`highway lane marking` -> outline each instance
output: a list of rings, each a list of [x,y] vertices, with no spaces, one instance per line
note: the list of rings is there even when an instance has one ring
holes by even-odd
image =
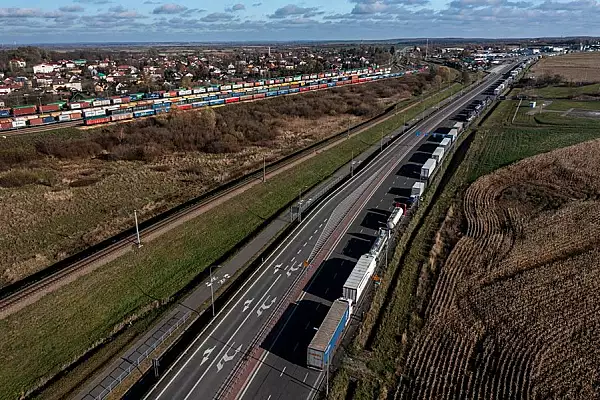
[[[283,264],[276,264],[274,268],[273,274],[277,273],[280,269]]]
[[[244,302],[244,306],[243,311],[244,312],[249,308],[251,303],[253,302],[254,298],[247,300]]]
[[[312,240],[313,236],[311,235],[308,240],[310,240],[308,241]]]
[[[272,395],[269,395],[267,399],[268,400],[270,400]]]
[[[304,242],[303,246],[301,247],[306,247],[307,243],[308,242]]]
[[[307,372],[303,380],[303,383],[305,383],[309,373]]]
[[[243,346],[240,344],[237,349],[233,349],[235,350],[233,355],[229,356],[229,350],[224,354],[222,358],[217,365],[217,370],[219,371],[223,368],[224,364],[225,363],[230,361],[234,359],[236,355],[240,352]],[[233,346],[235,342],[233,342],[232,345]]]
[[[337,272],[336,272],[333,277],[334,280],[337,276]]]
[[[295,257],[294,256],[291,260],[291,262],[294,262],[295,261]]]
[[[313,235],[317,233],[318,231],[318,229],[316,229],[313,233]],[[322,224],[318,226],[320,227],[319,228],[323,225]]]
[[[203,354],[203,358],[200,364],[201,365],[202,365],[209,359],[210,355],[212,352],[216,347],[216,346],[211,347],[213,348],[208,348]]]
[[[268,296],[264,303],[259,307],[257,311],[256,311],[258,316],[261,316],[263,312],[267,310],[272,307],[275,302],[277,298],[278,297],[275,297],[272,299],[268,305],[267,304],[268,298],[271,296]]]
[[[215,358],[209,365],[204,372],[191,389],[186,396],[184,400],[188,399],[204,377],[212,367],[217,359],[219,358],[224,350],[228,349],[232,340],[253,313],[254,312],[250,312],[240,324],[221,349],[217,354]],[[271,285],[265,292],[255,307],[264,300],[268,293],[279,279],[282,275],[278,275],[277,277]],[[186,362],[186,365],[191,359]],[[167,389],[165,388],[163,391]],[[221,320],[224,321],[225,319]]]
[[[280,374],[280,377],[282,377],[287,367],[288,366],[284,366],[284,367]]]
[[[317,227],[320,228],[321,228],[323,224],[321,224]],[[315,232],[316,234],[316,231]]]
[[[364,228],[362,229],[361,229],[359,233],[363,233]]]
[[[287,272],[286,270],[286,274],[289,278],[291,276],[292,272],[294,272],[299,269],[302,264],[301,262],[298,266],[290,266],[289,270]]]
[[[300,254],[302,250],[300,250],[302,249],[298,250],[297,255],[299,255]]]
[[[305,327],[305,330],[307,330],[310,324],[310,320],[309,323],[308,321]]]
[[[297,341],[294,347],[293,352],[295,352],[298,347],[299,343]]]

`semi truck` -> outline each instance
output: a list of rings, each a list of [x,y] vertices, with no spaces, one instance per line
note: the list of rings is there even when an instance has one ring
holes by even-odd
[[[332,356],[339,341],[343,335],[343,332],[349,321],[352,313],[352,305],[345,299],[336,299],[333,303],[325,318],[321,324],[317,332],[310,343],[307,350],[307,367],[321,371],[330,365]]]
[[[429,158],[424,164],[421,168],[421,173],[420,175],[421,179],[429,179],[433,174],[437,165],[437,161],[433,158]]]
[[[352,304],[358,304],[364,291],[374,272],[376,267],[376,257],[368,253],[362,256],[361,256],[343,286],[343,298],[350,300]]]

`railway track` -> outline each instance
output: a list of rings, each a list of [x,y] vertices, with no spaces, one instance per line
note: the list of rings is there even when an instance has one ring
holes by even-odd
[[[113,259],[131,250],[135,243],[135,233],[133,229],[128,229],[96,246],[90,251],[80,253],[73,256],[23,280],[0,289],[0,319],[13,312],[17,311],[19,305],[24,306],[33,302],[32,298],[37,294],[47,291],[62,282],[67,283],[75,279],[88,269],[92,269],[95,264],[107,259]],[[261,168],[214,190],[171,209],[141,224],[140,234],[143,239],[158,235],[163,231],[184,222],[188,217],[213,203],[230,195],[237,191],[242,191],[262,179],[263,172]],[[391,117],[397,113],[417,106],[431,97],[430,96],[397,111],[395,105],[389,107],[379,115],[323,140],[315,143],[266,166],[265,173],[269,175],[284,169],[294,163],[351,135],[358,133]]]

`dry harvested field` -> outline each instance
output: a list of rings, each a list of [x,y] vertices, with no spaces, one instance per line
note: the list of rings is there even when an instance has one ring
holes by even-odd
[[[0,287],[28,275],[108,237],[133,224],[133,209],[139,210],[143,220],[262,165],[263,156],[269,162],[375,115],[389,105],[412,97],[413,91],[428,90],[434,81],[427,81],[424,76],[414,76],[307,94],[226,107],[195,113],[187,113],[86,131],[75,130],[5,138],[0,153]]]
[[[531,71],[535,76],[552,75],[560,75],[566,82],[578,82],[589,83],[600,82],[600,53],[593,52],[591,53],[576,53],[551,57],[546,57],[540,60],[532,67]]]
[[[409,399],[544,399],[548,398],[597,399],[600,395],[600,225],[600,171],[594,166],[600,158],[600,140],[595,140],[532,157],[479,178],[467,189],[463,202],[463,214],[452,217],[461,219],[466,228],[444,263],[424,315],[425,323],[406,358],[403,383],[396,398]]]

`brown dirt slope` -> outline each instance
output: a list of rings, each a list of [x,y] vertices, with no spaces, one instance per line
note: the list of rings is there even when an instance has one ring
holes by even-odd
[[[600,170],[591,167],[600,157],[600,141],[592,141],[530,158],[480,178],[467,190],[464,200],[464,212],[467,228],[443,266],[426,313],[425,325],[412,347],[406,363],[405,383],[398,398],[414,399],[543,399],[554,398],[597,399],[600,395],[600,286]]]

